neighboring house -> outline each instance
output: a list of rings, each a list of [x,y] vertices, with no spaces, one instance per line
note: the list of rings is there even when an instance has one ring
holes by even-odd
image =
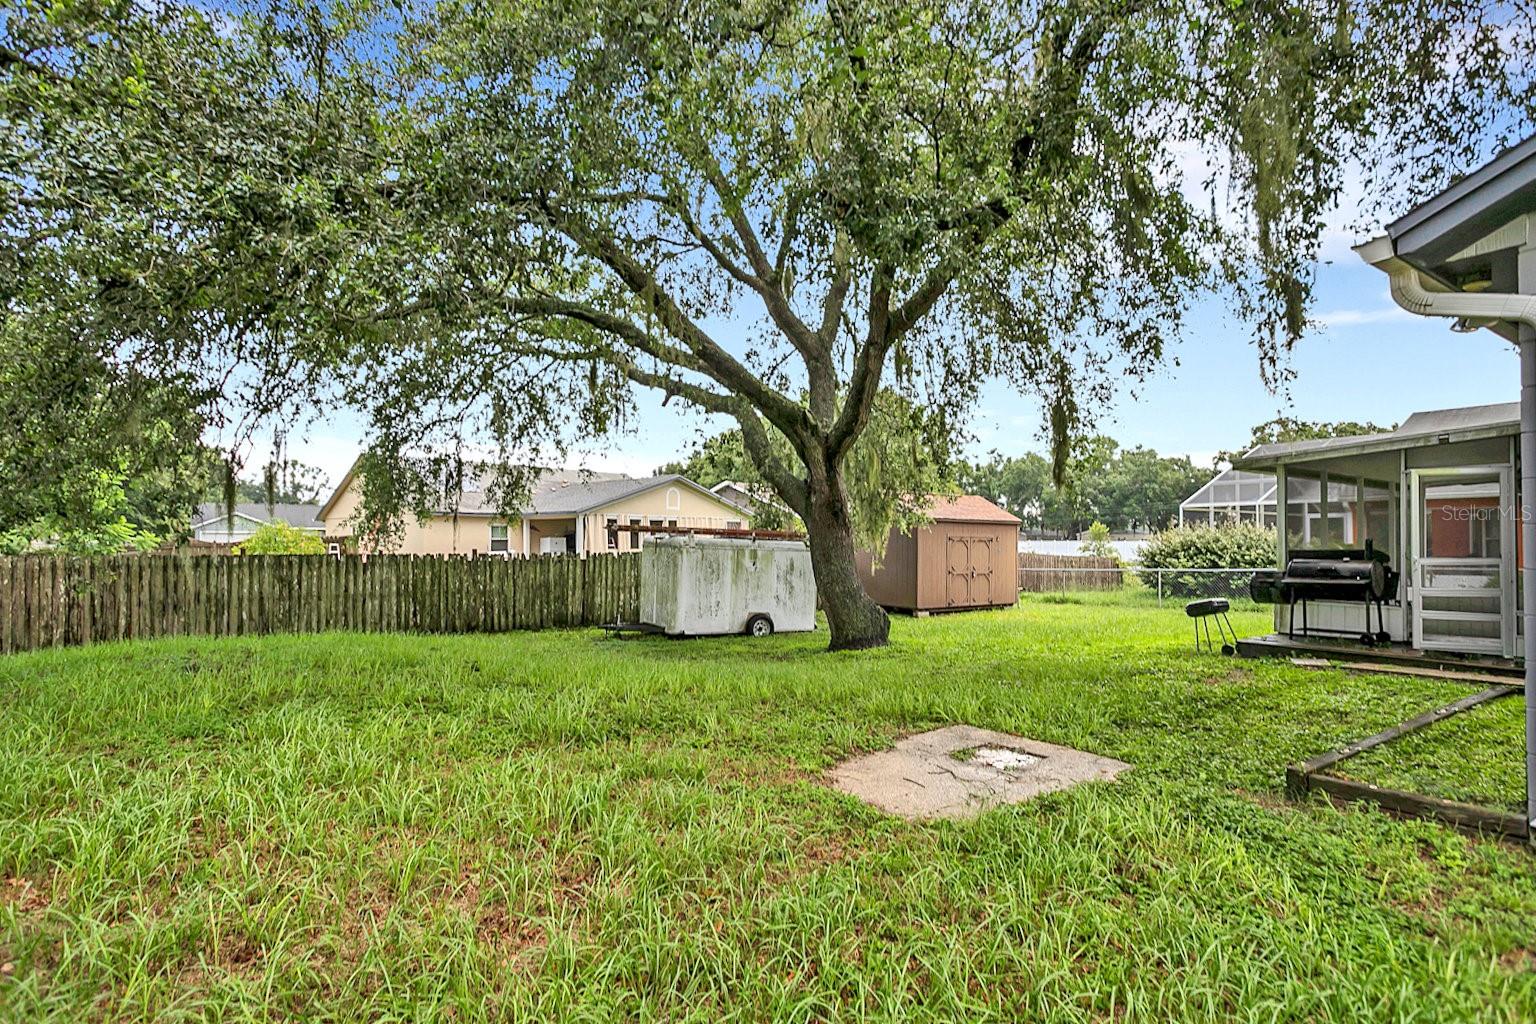
[[[283,522],[295,528],[320,535],[324,530],[324,523],[319,519],[320,506],[312,503],[279,503],[269,506],[264,503],[237,503],[231,511],[222,501],[199,504],[192,518],[190,534],[191,540],[202,543],[221,544],[234,544],[248,539],[259,527],[274,520]]]
[[[755,489],[745,483],[727,480],[719,483],[710,489],[711,493],[743,508],[751,508],[754,501],[759,500],[774,500],[765,496],[761,488]]]
[[[720,482],[710,489],[712,493],[744,509],[761,509],[767,507],[778,510],[786,514],[790,511],[776,493],[765,484],[751,484],[729,480]]]
[[[751,524],[748,510],[677,474],[635,478],[620,474],[548,469],[539,475],[526,506],[512,519],[501,515],[489,500],[482,481],[473,478],[464,486],[456,508],[443,510],[422,521],[407,515],[401,539],[388,550],[404,554],[480,554],[515,555],[611,553],[640,550],[647,530],[742,529]],[[334,540],[352,536],[360,497],[355,464],[320,510],[327,538]]]
[[[1224,523],[1246,523],[1269,528],[1277,527],[1277,480],[1272,474],[1227,468],[1179,504],[1178,522],[1180,526],[1203,524],[1213,526]]]

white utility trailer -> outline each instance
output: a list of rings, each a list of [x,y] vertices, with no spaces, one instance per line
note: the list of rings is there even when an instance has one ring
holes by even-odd
[[[808,547],[801,541],[699,536],[663,536],[649,540],[641,552],[640,613],[642,627],[676,636],[741,634],[764,636],[774,633],[815,630],[816,592]]]

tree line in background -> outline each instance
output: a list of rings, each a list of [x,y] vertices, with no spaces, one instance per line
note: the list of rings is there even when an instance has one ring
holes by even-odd
[[[15,329],[15,321],[0,317],[0,421],[5,427],[5,443],[0,446],[0,553],[13,554],[40,547],[84,556],[147,549],[185,538],[199,502],[311,502],[326,482],[318,469],[282,458],[267,465],[259,478],[241,477],[230,459],[201,440],[207,424],[181,382],[157,380],[77,347],[45,345],[38,336]]]
[[[1012,457],[996,454],[988,461],[962,464],[957,481],[962,490],[986,496],[1022,519],[1025,530],[1059,532],[1073,538],[1099,521],[1113,532],[1152,532],[1176,522],[1179,503],[1211,477],[1211,470],[1196,465],[1186,456],[1161,456],[1154,450],[1140,446],[1124,448],[1110,437],[1096,435],[1073,442],[1059,488],[1053,483],[1049,458],[1034,452]]]
[[[1165,456],[1143,446],[1125,448],[1104,434],[1087,437],[1072,443],[1060,487],[1053,483],[1049,458],[1034,452],[1009,457],[994,452],[990,460],[958,464],[955,479],[961,490],[987,497],[1022,518],[1024,529],[1078,536],[1100,522],[1112,533],[1149,533],[1166,529],[1177,522],[1180,504],[1239,455],[1258,445],[1385,432],[1394,428],[1358,421],[1310,421],[1282,415],[1254,426],[1244,446],[1219,452],[1210,466],[1198,465],[1187,456]]]

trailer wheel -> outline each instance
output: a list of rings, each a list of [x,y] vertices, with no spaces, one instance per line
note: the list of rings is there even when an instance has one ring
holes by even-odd
[[[748,620],[745,629],[746,635],[757,637],[765,637],[774,634],[774,626],[772,620],[767,614],[753,614]]]

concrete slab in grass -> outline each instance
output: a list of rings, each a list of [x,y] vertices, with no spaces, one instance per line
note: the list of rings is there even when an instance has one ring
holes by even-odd
[[[1086,752],[965,725],[954,725],[902,738],[890,750],[859,756],[840,763],[830,773],[834,787],[888,812],[913,819],[969,818],[993,806],[1023,802],[1040,795],[1065,790],[1083,782],[1111,780],[1132,766],[1124,762]]]

